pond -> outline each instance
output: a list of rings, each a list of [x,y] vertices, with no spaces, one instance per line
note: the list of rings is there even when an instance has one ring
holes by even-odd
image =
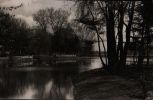
[[[74,99],[73,94],[73,85],[72,80],[71,80],[74,75],[80,72],[81,72],[101,67],[101,63],[99,59],[100,58],[81,58],[77,60],[68,61],[70,60],[66,60],[53,61],[56,63],[52,64],[42,63],[40,65],[36,65],[24,67],[19,67],[9,68],[6,70],[1,70],[0,73],[0,99],[48,99],[53,100]]]

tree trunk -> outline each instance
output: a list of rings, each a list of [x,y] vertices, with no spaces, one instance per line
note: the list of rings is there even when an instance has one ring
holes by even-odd
[[[101,53],[100,40],[100,35],[98,31],[96,26],[94,24],[93,26],[95,29],[97,35],[98,43],[99,55],[101,62],[104,68],[106,67],[106,65],[103,60],[102,57]],[[89,11],[92,17],[92,21],[95,22],[95,19],[93,14],[89,6],[88,7]],[[102,42],[103,42],[103,41],[102,40]]]
[[[114,22],[115,24],[114,19],[114,13],[112,5],[113,6],[113,4],[111,4],[109,1],[107,4],[106,10],[107,8],[106,13],[106,25],[107,33],[106,31],[107,41],[107,53],[108,57],[107,55],[108,59],[108,67],[107,69],[111,71],[116,71],[116,67],[118,59],[118,57],[116,51],[116,44],[115,37]]]
[[[118,45],[117,52],[117,56],[119,56],[119,60],[117,68],[119,70],[121,70],[123,63],[123,30],[124,20],[124,16],[123,5],[123,1],[121,1],[121,4],[119,8],[119,15],[120,13],[119,19],[118,32]]]
[[[143,5],[143,13],[142,11],[143,15],[143,19],[146,26],[145,27],[145,34],[147,38],[146,37],[147,41],[146,39],[147,45],[147,49],[146,47],[147,51],[147,65],[149,65],[149,49],[150,35],[150,28],[152,25],[153,18],[151,17],[153,16],[152,13],[153,7],[152,9],[153,4],[152,1],[142,1]]]
[[[150,14],[152,10],[151,7],[152,9],[152,1],[142,1],[143,5],[143,6],[142,10],[143,9],[142,13],[143,19],[143,23],[142,32],[143,36],[142,36],[140,48],[138,62],[138,67],[142,67],[144,56],[145,50],[144,48],[145,44],[145,40],[147,42],[147,46],[149,42],[149,36],[150,32],[149,32],[151,24],[150,22],[152,21],[152,15]],[[148,54],[149,56],[148,51],[148,46],[147,47],[147,65],[149,63],[149,59]],[[147,38],[145,38],[146,35]]]
[[[138,61],[138,65],[137,63],[138,67],[138,70],[142,71],[142,66],[144,58],[144,36],[142,36],[139,48],[138,53],[139,51]]]
[[[147,43],[146,46],[146,51],[147,63],[147,67],[149,64],[149,40],[150,36],[149,38],[150,34],[150,31],[149,33],[150,28],[148,24],[146,24],[146,28],[145,32],[146,38],[147,39],[146,42]]]
[[[129,14],[129,22],[126,28],[126,42],[124,48],[123,61],[123,66],[127,65],[126,64],[126,60],[129,46],[130,40],[130,36],[131,30],[133,19],[134,12],[135,2],[132,2],[132,6],[131,4],[132,8],[131,6],[131,12]]]

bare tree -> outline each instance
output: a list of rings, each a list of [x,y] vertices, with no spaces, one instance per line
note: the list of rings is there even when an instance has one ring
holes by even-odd
[[[39,10],[36,14],[35,13],[33,17],[35,21],[39,24],[42,29],[45,30],[49,27],[47,26],[51,26],[51,27],[54,33],[55,32],[59,30],[63,27],[69,22],[67,21],[70,14],[66,11],[61,9],[56,10],[52,8],[46,8],[48,9],[43,9]]]
[[[100,30],[105,27],[106,29],[105,33],[107,40],[107,56],[106,56],[108,60],[107,67],[106,69],[111,70],[117,70],[121,69],[125,66],[127,54],[127,51],[129,47],[131,31],[134,13],[135,2],[131,1],[116,1],[118,2],[112,1],[104,1],[92,0],[89,0],[85,1],[76,1],[78,4],[78,9],[77,11],[81,14],[77,14],[81,17],[78,17],[80,22],[86,25],[87,26],[92,26],[92,30],[93,28],[96,32],[98,37],[97,38],[99,42],[99,37],[102,41],[103,39],[104,38],[100,36]],[[126,23],[124,20],[125,16],[129,16],[128,17],[129,20]],[[126,39],[125,44],[124,46],[124,42],[123,38],[124,34],[126,35]],[[125,27],[125,32],[124,31],[124,25]],[[99,46],[99,51],[100,49],[100,44]],[[115,37],[117,36],[118,38]]]
[[[39,10],[36,14],[33,15],[33,19],[38,23],[41,29],[46,31],[47,26],[48,22],[46,14],[47,14],[47,11],[43,9]]]

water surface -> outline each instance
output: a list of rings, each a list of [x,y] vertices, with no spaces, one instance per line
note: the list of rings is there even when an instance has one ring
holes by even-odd
[[[73,88],[72,77],[77,73],[93,69],[101,67],[101,63],[99,59],[97,58],[82,58],[82,59],[70,61],[55,61],[55,63],[53,64],[49,64],[45,62],[41,63],[40,65],[36,65],[23,67],[19,67],[7,68],[7,70],[1,70],[0,77],[0,99],[49,99],[53,100],[62,99],[74,99],[73,94]]]

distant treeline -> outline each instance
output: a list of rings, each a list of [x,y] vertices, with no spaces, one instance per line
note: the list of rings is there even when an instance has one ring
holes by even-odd
[[[76,24],[68,22],[69,13],[63,10],[59,9],[60,10],[55,10],[53,8],[49,9],[46,9],[38,11],[37,13],[32,16],[34,16],[34,20],[37,22],[37,26],[33,27],[32,28],[27,25],[26,22],[20,19],[15,18],[15,16],[5,12],[2,8],[0,11],[0,56],[19,55],[40,55],[44,54],[49,55],[56,54],[78,54],[82,52],[87,53],[88,50],[89,52],[92,48],[90,43],[89,43],[85,41],[89,41],[82,37],[84,36],[78,34],[79,31],[76,30],[78,30],[82,31],[84,29],[79,29],[75,26]],[[88,49],[87,51],[83,50],[82,48],[84,48]],[[52,30],[52,32],[51,32],[47,30]]]

